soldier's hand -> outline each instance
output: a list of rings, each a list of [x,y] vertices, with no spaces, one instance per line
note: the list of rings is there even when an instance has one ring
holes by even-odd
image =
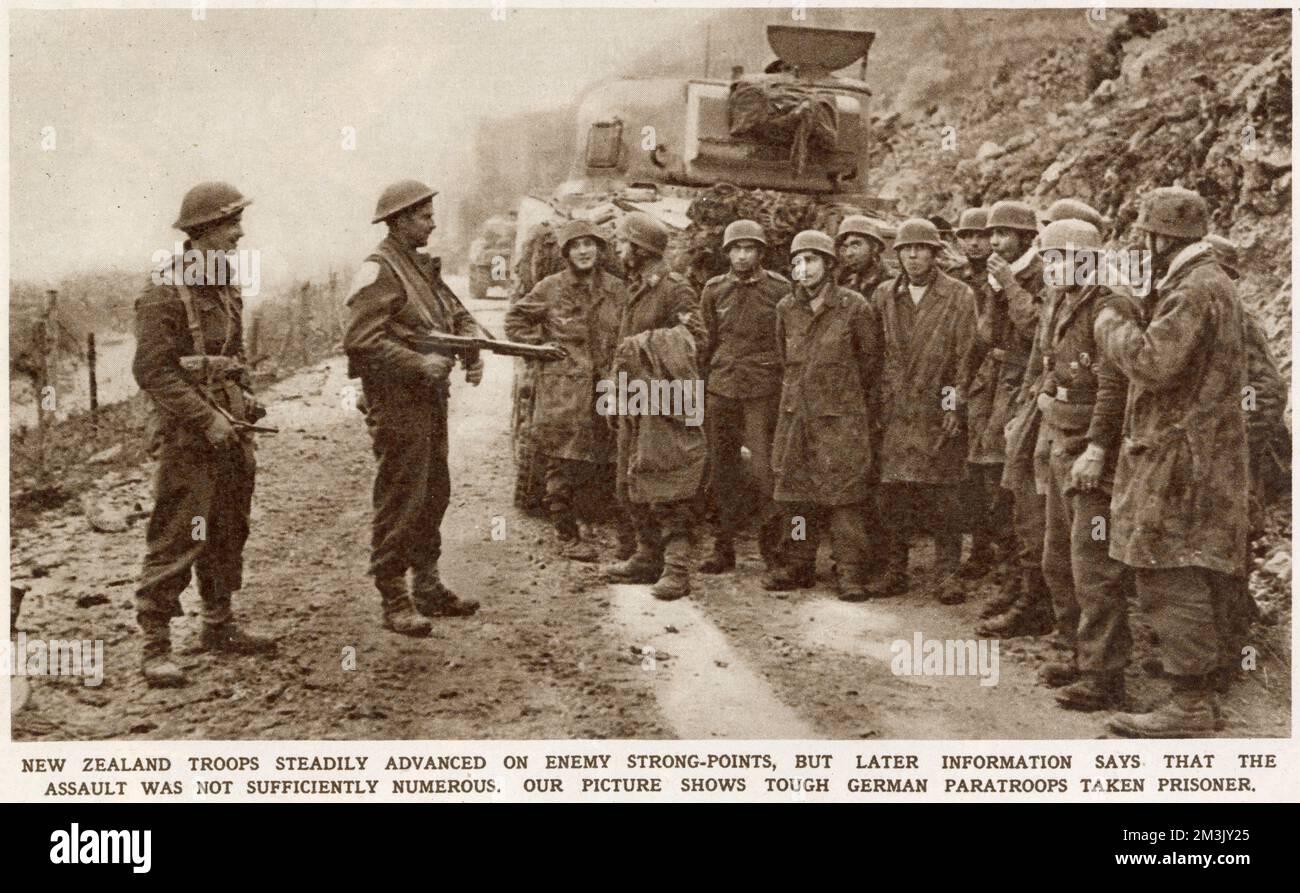
[[[440,354],[432,354],[425,358],[424,373],[427,381],[433,384],[437,384],[447,380],[454,366],[454,359]]]
[[[560,345],[553,342],[548,342],[540,346],[550,354],[544,361],[553,361],[563,359],[567,354],[567,350]]]
[[[1037,398],[1037,406],[1040,412],[1046,413],[1051,405],[1055,402],[1053,396],[1047,393],[1040,393]]]
[[[988,270],[1001,285],[1006,288],[1014,278],[1009,263],[1000,255],[996,253],[991,253],[986,263]]]
[[[948,439],[955,436],[960,432],[961,426],[961,420],[956,411],[949,410],[944,412],[941,423],[944,438]]]
[[[1102,339],[1102,333],[1111,325],[1116,322],[1124,320],[1123,318],[1113,307],[1108,304],[1101,311],[1097,316],[1094,322],[1094,338],[1100,342]]]
[[[1075,460],[1071,470],[1071,483],[1073,487],[1083,491],[1091,491],[1097,486],[1100,480],[1105,456],[1105,450],[1096,444],[1089,444],[1084,453]]]
[[[211,416],[204,432],[205,437],[212,446],[218,448],[223,448],[231,446],[237,441],[238,435],[232,423],[220,413],[214,411]]]
[[[484,371],[484,361],[480,358],[465,368],[465,380],[473,386],[477,386],[482,382]]]

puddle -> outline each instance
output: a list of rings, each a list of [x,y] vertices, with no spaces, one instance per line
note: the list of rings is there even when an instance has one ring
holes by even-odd
[[[660,708],[677,735],[684,739],[732,738],[745,739],[806,739],[823,737],[774,695],[768,683],[742,659],[723,634],[690,599],[662,603],[649,596],[649,586],[611,585],[610,590],[614,619],[621,628],[622,641],[669,654],[666,660],[643,657],[643,669],[655,675],[655,692]],[[670,625],[678,632],[666,631]]]

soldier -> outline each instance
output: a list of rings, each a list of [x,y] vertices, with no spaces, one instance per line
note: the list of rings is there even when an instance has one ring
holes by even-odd
[[[1139,599],[1159,638],[1163,664],[1172,679],[1172,698],[1148,714],[1114,714],[1107,725],[1116,733],[1132,737],[1195,737],[1213,733],[1218,722],[1214,675],[1222,647],[1214,604],[1216,590],[1232,588],[1246,567],[1249,486],[1246,426],[1241,404],[1246,373],[1240,305],[1230,279],[1216,261],[1212,247],[1200,241],[1207,233],[1208,207],[1199,194],[1174,186],[1149,192],[1135,227],[1145,234],[1154,274],[1162,277],[1146,298],[1142,320],[1129,320],[1111,309],[1103,310],[1095,323],[1095,337],[1104,356],[1130,378],[1130,388],[1123,430],[1124,442],[1115,475],[1110,555],[1134,569]]]
[[[1092,226],[1104,237],[1109,224],[1101,213],[1083,201],[1072,198],[1061,198],[1052,203],[1043,216],[1043,224],[1045,225],[1062,220],[1082,220]]]
[[[887,246],[870,219],[862,215],[849,215],[842,220],[837,230],[836,239],[838,284],[869,298],[877,286],[889,276],[881,256]]]
[[[144,636],[141,671],[150,687],[182,686],[185,675],[171,658],[170,619],[182,614],[179,597],[196,575],[202,604],[203,628],[199,643],[200,650],[253,654],[273,653],[275,641],[239,629],[232,614],[232,598],[242,585],[242,551],[249,533],[249,517],[256,467],[251,433],[245,426],[260,417],[243,363],[242,296],[228,259],[242,236],[242,212],[251,202],[227,183],[205,182],[186,193],[175,227],[187,233],[183,252],[156,269],[135,305],[136,340],[132,375],[148,398],[155,417],[158,455],[154,506],[146,532],[146,553],[135,599],[138,621]]]
[[[1014,536],[1011,524],[1011,494],[1001,484],[1005,454],[1005,408],[998,418],[993,416],[994,403],[1006,350],[1009,325],[1004,302],[993,300],[986,263],[992,250],[987,228],[988,208],[978,207],[962,211],[955,232],[967,263],[954,274],[971,288],[975,298],[977,318],[976,342],[970,364],[976,371],[969,392],[967,411],[969,525],[972,533],[972,551],[960,574],[967,578],[977,578],[988,572],[995,562],[998,548],[1010,555]]]
[[[624,582],[653,583],[652,595],[668,601],[689,594],[691,569],[696,545],[694,500],[682,498],[675,487],[663,492],[668,498],[656,498],[659,494],[647,494],[647,498],[635,504],[630,501],[628,485],[631,427],[620,419],[618,426],[618,495],[636,528],[636,550],[630,559],[607,569],[608,578]],[[685,326],[698,350],[706,337],[699,313],[697,297],[683,275],[670,271],[663,257],[668,244],[668,228],[647,213],[636,210],[621,218],[615,236],[615,249],[628,275],[628,297],[621,315],[618,336],[619,344],[643,332]]]
[[[594,547],[581,541],[574,509],[575,496],[600,482],[614,459],[613,438],[608,426],[597,414],[597,382],[610,371],[624,298],[623,282],[598,267],[607,240],[590,222],[574,219],[560,229],[558,237],[566,268],[541,280],[527,295],[511,306],[505,315],[505,331],[510,340],[533,344],[556,343],[568,353],[562,360],[539,364],[536,374],[533,437],[537,448],[547,457],[546,484],[547,504],[565,558],[589,562],[598,558]]]
[[[876,391],[881,352],[879,320],[865,297],[835,283],[832,271],[836,261],[835,244],[826,234],[810,229],[796,235],[790,247],[795,286],[778,304],[777,341],[784,367],[779,417],[773,448],[774,494],[791,518],[790,539],[786,545],[787,563],[764,582],[767,589],[779,590],[813,586],[818,534],[824,518],[829,529],[841,599],[849,602],[866,599],[865,574],[869,553],[863,505],[870,499],[875,480],[875,438],[878,396]],[[794,524],[803,517],[802,534]]]
[[[717,574],[735,568],[734,535],[742,523],[741,446],[747,447],[763,503],[759,511],[758,547],[769,572],[777,569],[782,520],[772,502],[770,449],[775,429],[780,395],[781,363],[775,340],[777,304],[791,287],[785,278],[760,266],[768,242],[760,224],[749,220],[737,220],[727,226],[723,236],[723,250],[731,264],[729,273],[708,280],[701,295],[701,314],[707,337],[701,353],[701,366],[706,370],[707,398],[706,428],[710,450],[710,489],[716,503],[717,519],[712,556],[699,566],[702,573]]]
[[[419,181],[405,180],[392,184],[382,192],[371,223],[386,223],[388,234],[358,270],[346,303],[351,315],[344,340],[349,376],[362,379],[366,419],[378,465],[373,492],[374,509],[370,571],[380,596],[384,627],[405,636],[427,636],[432,629],[428,617],[467,616],[478,610],[478,602],[458,599],[441,581],[437,570],[441,549],[440,526],[449,501],[447,415],[453,357],[420,351],[419,337],[434,331],[472,336],[476,324],[441,279],[441,260],[419,252],[435,227],[432,204],[436,192]],[[472,356],[464,361],[467,381],[477,386],[484,372],[481,359]],[[412,571],[412,586],[408,589],[406,571]]]
[[[1128,386],[1123,373],[1097,351],[1092,326],[1103,308],[1112,307],[1131,319],[1137,312],[1129,301],[1099,283],[1094,261],[1102,245],[1099,230],[1085,221],[1068,219],[1050,223],[1043,231],[1039,248],[1046,278],[1052,285],[1038,344],[1045,370],[1037,385],[1037,402],[1043,418],[1037,453],[1048,460],[1037,467],[1046,495],[1046,529],[1041,568],[1052,596],[1057,625],[1074,652],[1070,663],[1047,663],[1038,674],[1048,686],[1063,687],[1056,699],[1065,708],[1089,711],[1122,706],[1125,696],[1124,671],[1132,648],[1127,618],[1128,569],[1109,555],[1110,501]]]
[[[1033,246],[1038,230],[1036,214],[1028,205],[1017,201],[1000,201],[991,206],[988,222],[992,252],[988,261],[992,301],[997,313],[1005,312],[1007,323],[1000,346],[1003,352],[991,421],[1004,423],[1008,431],[1002,483],[1012,493],[1014,522],[1018,543],[1016,562],[1018,573],[1004,598],[986,608],[984,613],[992,618],[977,629],[980,635],[1001,638],[1049,633],[1054,625],[1049,593],[1042,575],[1042,556],[1045,527],[1045,498],[1036,488],[1032,458],[1039,428],[1039,414],[1031,385],[1036,376],[1031,373],[1026,384],[1026,370],[1039,321],[1044,287],[1041,262]]]
[[[877,287],[873,300],[882,322],[884,347],[881,382],[880,502],[894,517],[885,519],[888,570],[872,594],[891,595],[907,589],[908,535],[923,530],[934,536],[936,555],[935,568],[943,581],[937,594],[940,602],[953,605],[965,599],[955,580],[961,557],[961,522],[957,497],[966,477],[966,440],[963,432],[967,390],[971,376],[969,364],[976,322],[975,301],[971,288],[940,271],[936,261],[944,246],[933,223],[919,218],[903,222],[894,243],[903,273]]]

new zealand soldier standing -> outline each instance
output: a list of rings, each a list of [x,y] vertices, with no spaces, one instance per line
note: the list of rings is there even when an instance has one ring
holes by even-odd
[[[612,433],[597,413],[597,382],[610,373],[625,294],[623,283],[598,265],[607,240],[590,222],[574,219],[558,231],[558,243],[567,268],[545,278],[506,312],[505,331],[509,340],[535,344],[554,343],[566,349],[565,358],[537,365],[532,433],[536,447],[547,457],[546,483],[547,505],[565,556],[578,561],[596,561],[596,550],[581,540],[574,508],[575,495],[597,485],[615,458]]]
[[[645,212],[633,211],[620,220],[615,235],[615,249],[627,273],[628,296],[621,315],[618,337],[620,344],[641,333],[685,326],[698,352],[705,339],[697,297],[685,277],[669,270],[663,256],[669,244],[667,227]],[[625,582],[654,583],[653,596],[663,599],[676,599],[688,594],[696,544],[695,500],[671,491],[665,500],[646,493],[643,501],[631,502],[628,493],[630,452],[629,439],[634,433],[626,422],[618,424],[618,493],[636,528],[636,550],[630,559],[607,569],[608,577]],[[680,382],[682,389],[692,386],[693,382]],[[611,416],[612,424],[621,421]]]
[[[713,554],[699,567],[703,573],[722,573],[735,567],[734,536],[742,518],[741,446],[747,447],[761,498],[758,546],[769,572],[777,568],[782,522],[772,501],[770,451],[779,405],[782,368],[776,340],[777,303],[791,290],[787,279],[760,266],[767,240],[759,223],[740,219],[728,225],[723,236],[723,249],[730,263],[730,272],[707,281],[701,296],[701,314],[707,337],[701,351],[701,366],[706,368],[707,411],[705,418],[710,454],[710,488],[716,505],[717,517]]]
[[[966,441],[963,431],[969,380],[974,375],[969,366],[976,323],[974,295],[969,287],[939,270],[937,260],[944,246],[933,223],[916,217],[902,223],[894,244],[903,273],[879,285],[873,298],[883,326],[882,425],[880,452],[881,506],[886,509],[887,555],[888,568],[875,593],[883,596],[906,591],[910,533],[932,533],[935,544],[935,569],[943,580],[936,597],[947,605],[965,600],[955,578],[961,559],[961,524],[958,498],[966,477]]]
[[[1220,660],[1220,635],[1215,608],[1216,590],[1236,588],[1233,578],[1246,571],[1249,491],[1246,425],[1241,404],[1247,374],[1240,305],[1232,282],[1216,260],[1211,246],[1200,241],[1207,233],[1208,209],[1203,197],[1186,189],[1167,187],[1150,192],[1135,226],[1145,232],[1155,275],[1163,276],[1146,299],[1142,321],[1131,321],[1110,309],[1100,313],[1094,331],[1104,355],[1130,378],[1130,390],[1115,481],[1110,554],[1134,569],[1139,598],[1159,637],[1164,668],[1172,677],[1172,698],[1149,714],[1115,714],[1108,723],[1114,732],[1133,737],[1195,737],[1214,733],[1218,704],[1213,679]]]
[[[1041,262],[1033,245],[1038,229],[1037,215],[1028,205],[1017,201],[1000,201],[991,206],[987,223],[992,249],[988,262],[993,303],[1008,321],[1001,344],[1003,353],[990,425],[1004,424],[1008,430],[1002,483],[1012,494],[1014,524],[1018,541],[1016,564],[1019,572],[1007,594],[996,606],[1005,609],[978,628],[980,636],[1009,637],[1049,633],[1054,625],[1049,592],[1042,576],[1042,555],[1045,526],[1045,498],[1036,488],[1033,457],[1041,420],[1031,384],[1037,377],[1036,371],[1025,373],[1040,321],[1044,285]]]
[[[834,242],[826,234],[811,229],[797,234],[790,245],[795,287],[778,305],[777,340],[785,370],[773,451],[774,495],[792,521],[785,548],[788,563],[765,581],[765,589],[782,590],[813,585],[820,527],[828,526],[841,600],[860,601],[867,597],[865,575],[870,553],[863,506],[871,497],[876,478],[875,453],[878,405],[877,382],[882,351],[879,320],[867,300],[858,293],[835,284],[832,268],[836,261]],[[804,521],[801,532],[794,524],[801,515]]]
[[[1124,674],[1132,642],[1127,621],[1128,568],[1107,553],[1111,521],[1110,502],[1129,382],[1113,363],[1098,353],[1093,334],[1094,320],[1108,306],[1130,319],[1137,315],[1130,301],[1100,284],[1095,260],[1102,245],[1099,231],[1089,222],[1068,219],[1050,223],[1041,234],[1040,250],[1049,287],[1039,345],[1044,371],[1036,390],[1043,425],[1036,452],[1047,459],[1036,464],[1046,496],[1046,532],[1042,558],[1042,571],[1051,593],[1057,625],[1075,652],[1070,663],[1047,663],[1038,673],[1049,686],[1065,686],[1057,695],[1057,702],[1068,709],[1093,710],[1122,706],[1125,695]]]
[[[386,222],[388,234],[357,272],[347,304],[351,315],[344,339],[350,376],[362,379],[366,416],[378,465],[373,491],[374,510],[370,570],[380,595],[384,627],[404,635],[425,636],[432,630],[427,617],[469,615],[478,609],[478,602],[461,600],[441,583],[437,567],[441,551],[440,526],[450,498],[447,417],[453,356],[422,352],[420,337],[434,331],[473,336],[475,323],[440,278],[440,260],[418,252],[434,229],[432,200],[436,192],[418,181],[406,180],[388,186],[379,199],[372,223]],[[465,360],[466,380],[476,385],[482,379],[482,362],[476,355]],[[412,585],[408,591],[406,572],[412,570]]]
[[[249,514],[256,476],[252,433],[244,426],[260,417],[243,364],[242,297],[228,260],[242,234],[241,213],[250,202],[229,184],[210,182],[197,185],[185,195],[175,226],[187,234],[183,254],[172,258],[156,271],[135,304],[137,344],[132,373],[154,409],[159,447],[154,506],[146,533],[146,556],[136,596],[137,618],[144,635],[142,673],[151,686],[183,685],[185,676],[170,656],[170,619],[182,614],[179,597],[195,574],[204,614],[200,649],[240,653],[270,653],[275,641],[238,629],[231,612],[232,596],[242,587],[242,551],[249,532]]]

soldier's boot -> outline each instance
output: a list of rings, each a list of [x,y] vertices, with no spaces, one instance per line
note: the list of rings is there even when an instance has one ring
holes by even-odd
[[[616,559],[621,562],[629,559],[636,553],[637,541],[634,525],[623,516],[616,523],[617,546],[615,552]]]
[[[682,598],[689,595],[691,590],[690,572],[694,559],[694,546],[687,537],[678,536],[671,539],[665,545],[663,563],[663,573],[651,588],[651,595],[658,600],[670,601]]]
[[[699,572],[707,574],[720,574],[734,569],[736,565],[736,558],[733,540],[715,536],[712,554],[699,565]]]
[[[1053,631],[1055,623],[1041,572],[1024,571],[1024,595],[1008,611],[981,624],[977,629],[979,635],[994,638],[1009,638],[1047,635]]]
[[[1038,683],[1051,688],[1059,688],[1070,685],[1079,679],[1079,671],[1073,661],[1051,661],[1042,665],[1037,673]]]
[[[791,561],[780,563],[765,574],[761,586],[768,591],[788,591],[800,588],[812,588],[815,584],[815,566],[810,562]]]
[[[140,612],[137,617],[144,638],[142,650],[141,673],[150,687],[176,687],[184,685],[186,680],[183,672],[173,660],[171,654],[170,627],[170,618],[164,614],[149,612]]]
[[[965,587],[960,577],[961,539],[960,535],[949,534],[935,535],[935,570],[939,578],[939,583],[935,595],[938,602],[944,605],[954,605],[964,603],[966,599]]]
[[[416,612],[411,600],[404,577],[376,579],[376,586],[381,596],[382,612],[382,621],[384,628],[402,635],[414,637],[425,637],[431,634],[432,626],[430,621]]]
[[[479,601],[459,598],[441,582],[436,564],[417,569],[413,573],[411,600],[417,612],[425,617],[467,617],[477,612],[480,606]]]
[[[232,608],[233,593],[200,576],[198,586],[202,603],[203,626],[196,650],[200,652],[215,652],[248,655],[269,655],[276,653],[277,645],[275,638],[248,632],[240,628],[234,619]]]
[[[965,580],[974,580],[981,579],[990,572],[996,560],[993,547],[992,540],[984,534],[977,534],[972,537],[972,550],[966,561],[961,565],[959,576]]]
[[[602,573],[607,580],[614,582],[642,584],[651,584],[656,582],[663,573],[664,559],[662,551],[651,544],[645,543],[638,539],[634,554],[626,560],[606,567]]]
[[[906,553],[904,553],[904,560],[900,562],[896,560],[886,560],[883,574],[875,578],[873,582],[868,588],[868,594],[871,599],[886,598],[906,593],[909,583],[906,561]]]
[[[1009,610],[1024,597],[1024,590],[1023,581],[1020,575],[1014,575],[1007,586],[983,605],[980,611],[980,618],[986,620],[991,619],[1005,613]]]
[[[577,523],[571,512],[552,510],[552,516],[559,543],[559,551],[562,556],[571,560],[582,562],[595,562],[598,556],[594,547],[590,544],[582,541]]]
[[[1216,729],[1216,717],[1217,697],[1208,678],[1201,676],[1173,676],[1171,698],[1149,713],[1117,713],[1106,722],[1109,729],[1118,735],[1135,738],[1189,738],[1210,736]]]
[[[865,582],[865,566],[852,564],[841,564],[837,570],[837,576],[839,588],[839,600],[847,602],[862,602],[868,600],[869,596]]]
[[[1081,672],[1077,681],[1059,690],[1056,695],[1057,704],[1066,709],[1087,712],[1118,709],[1124,706],[1126,698],[1124,678],[1122,671],[1105,673],[1089,672]]]
[[[784,519],[780,514],[772,512],[760,528],[757,545],[767,573],[773,573],[780,569],[784,562],[783,549],[783,535]]]

